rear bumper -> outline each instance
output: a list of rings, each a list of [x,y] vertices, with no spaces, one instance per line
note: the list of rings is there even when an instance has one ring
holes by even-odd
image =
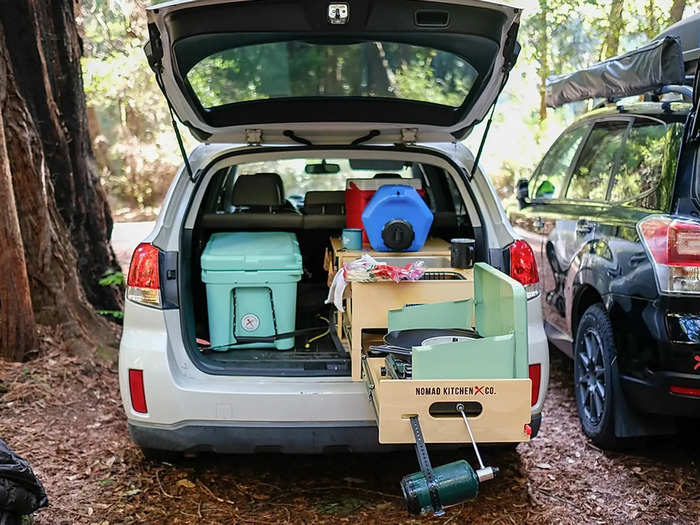
[[[293,454],[367,453],[388,452],[405,449],[412,445],[381,445],[378,440],[378,430],[376,425],[346,423],[342,425],[328,425],[248,423],[244,425],[208,424],[203,422],[177,426],[150,425],[139,422],[129,422],[128,427],[133,441],[142,448],[180,452],[212,452],[226,454],[276,453]],[[532,438],[539,432],[542,417],[540,413],[531,420]],[[431,445],[431,448],[462,448],[470,445],[464,443],[452,445]]]
[[[671,385],[696,389],[700,389],[700,379],[697,375],[683,374],[671,372],[655,372],[646,374],[645,379],[622,375],[621,380],[623,389],[629,402],[640,412],[670,416],[700,418],[700,397],[677,394],[670,391]]]
[[[653,299],[647,299],[616,294],[609,294],[609,314],[615,330],[622,387],[628,402],[641,413],[686,417],[700,417],[700,397],[673,393],[669,390],[672,385],[696,389],[700,388],[700,318],[696,315],[700,305],[699,298],[659,296]]]

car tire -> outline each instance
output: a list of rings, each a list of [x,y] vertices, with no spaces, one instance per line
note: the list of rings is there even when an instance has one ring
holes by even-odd
[[[613,386],[618,377],[615,346],[611,322],[601,303],[594,304],[585,311],[578,325],[574,345],[574,388],[578,414],[584,434],[590,438],[593,443],[602,448],[617,448],[621,442],[615,435],[614,411],[615,412]]]

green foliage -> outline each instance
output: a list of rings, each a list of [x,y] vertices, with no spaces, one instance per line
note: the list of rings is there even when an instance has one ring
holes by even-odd
[[[104,316],[109,317],[111,316],[115,319],[121,320],[125,317],[123,311],[117,310],[97,310],[97,313]]]
[[[113,285],[120,286],[124,285],[125,282],[123,273],[120,271],[108,271],[103,274],[103,277],[99,280],[98,284],[102,286],[111,286]]]
[[[119,214],[120,208],[146,210],[159,205],[181,160],[170,123],[168,111],[162,95],[146,62],[142,47],[147,38],[145,14],[146,3],[140,0],[84,0],[81,5],[81,23],[84,34],[85,52],[82,64],[90,130],[99,171],[113,208]]]
[[[98,282],[100,286],[123,286],[125,283],[124,274],[120,271],[109,271],[104,273],[102,277]],[[97,314],[107,317],[111,317],[116,320],[122,320],[124,316],[123,310],[97,310]]]
[[[142,46],[147,39],[145,7],[156,0],[82,0],[81,21],[85,47],[83,68],[90,126],[100,173],[118,217],[121,208],[143,211],[157,209],[178,166],[182,162],[170,124],[167,107],[143,55]],[[514,181],[528,175],[563,128],[588,109],[584,102],[555,110],[540,107],[544,79],[550,75],[570,72],[600,60],[610,29],[619,32],[619,52],[628,51],[647,41],[670,23],[672,8],[680,0],[624,0],[622,10],[623,26],[612,24],[610,18],[612,0],[538,0],[536,9],[525,10],[519,37],[524,49],[500,100],[481,161],[503,200],[512,194]],[[446,54],[415,47],[410,54],[393,44],[385,42],[366,52],[384,54],[387,63],[363,69],[362,52],[343,52],[332,46],[294,54],[294,61],[288,69],[273,67],[290,48],[275,47],[219,54],[197,65],[188,78],[207,107],[228,101],[271,97],[280,92],[342,93],[350,95],[399,96],[456,106],[475,80],[471,71],[456,61],[446,63]],[[477,128],[466,141],[476,151],[482,130]],[[686,1],[684,17],[698,11],[698,0]],[[373,73],[374,85],[363,81],[363,71]],[[188,150],[196,143],[185,134]],[[289,173],[290,179],[302,175]]]

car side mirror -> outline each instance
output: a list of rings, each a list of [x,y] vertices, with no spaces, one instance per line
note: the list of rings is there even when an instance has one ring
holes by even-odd
[[[516,198],[518,202],[521,209],[528,205],[529,198],[528,189],[529,183],[528,179],[523,178],[519,180],[516,184]]]

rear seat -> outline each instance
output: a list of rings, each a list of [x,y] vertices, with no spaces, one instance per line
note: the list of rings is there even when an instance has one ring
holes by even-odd
[[[203,215],[201,222],[203,227],[212,229],[255,230],[269,229],[289,231],[303,229],[303,216],[293,209],[285,204],[282,180],[277,173],[260,173],[252,175],[245,175],[237,177],[232,192],[232,205],[236,208],[233,213],[224,214],[208,213]]]
[[[237,178],[232,191],[232,203],[236,208],[234,212],[225,214],[209,213],[204,214],[201,219],[202,227],[213,230],[273,230],[298,232],[302,230],[319,231],[319,243],[333,232],[341,230],[346,227],[345,207],[345,191],[310,191],[305,194],[303,216],[285,204],[282,180],[277,173],[259,173],[254,175],[245,175]],[[452,212],[436,212],[432,228],[432,234],[439,234],[445,231],[454,231],[457,227],[456,213]],[[376,174],[375,178],[398,178],[397,174]]]
[[[345,214],[345,191],[310,191],[306,193],[303,210],[304,216],[303,225],[304,229],[324,229],[335,230],[343,229],[346,223]]]

